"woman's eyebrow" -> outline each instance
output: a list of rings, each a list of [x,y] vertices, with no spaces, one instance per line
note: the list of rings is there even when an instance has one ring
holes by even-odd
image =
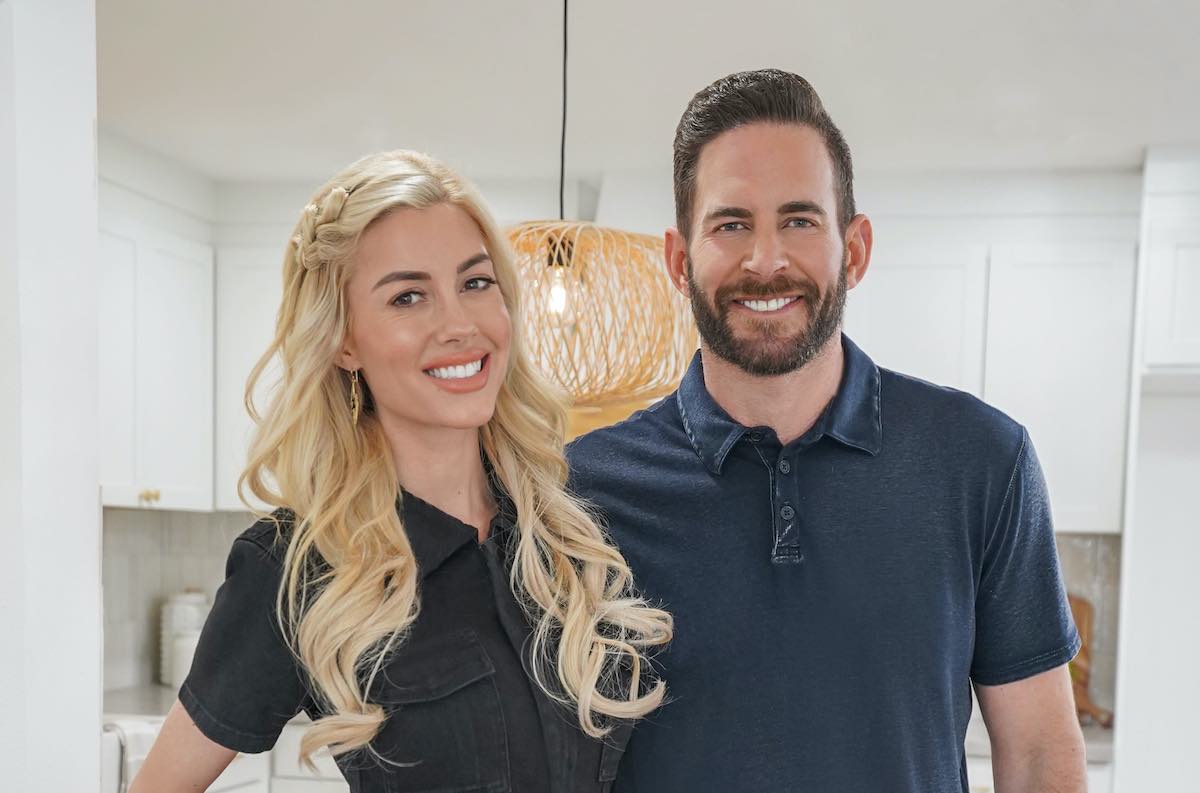
[[[395,271],[385,275],[372,287],[372,291],[392,282],[413,280],[420,281],[426,281],[431,280],[430,273],[423,271]],[[489,253],[481,252],[472,256],[457,266],[456,272],[460,274],[479,264],[490,260]]]

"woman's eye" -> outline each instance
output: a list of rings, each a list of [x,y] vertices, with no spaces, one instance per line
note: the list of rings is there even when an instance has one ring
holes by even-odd
[[[408,291],[398,295],[391,301],[393,305],[404,307],[413,305],[425,299],[423,294],[418,291]]]
[[[474,277],[466,281],[465,286],[468,290],[476,290],[478,291],[485,290],[496,284],[495,280],[489,277],[483,276]]]

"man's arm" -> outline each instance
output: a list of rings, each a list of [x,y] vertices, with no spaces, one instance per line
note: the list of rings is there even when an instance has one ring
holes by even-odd
[[[1077,718],[1068,667],[1064,665],[1022,680],[995,686],[976,685],[975,690],[991,742],[993,776],[997,793],[1087,793],[1085,746]]]

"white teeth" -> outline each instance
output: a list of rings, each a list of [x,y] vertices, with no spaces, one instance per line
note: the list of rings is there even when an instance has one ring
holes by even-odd
[[[472,363],[462,365],[446,367],[428,370],[427,373],[436,378],[443,379],[463,379],[473,376],[481,371],[482,367],[482,358]]]
[[[796,300],[796,298],[777,298],[769,300],[746,300],[738,302],[756,312],[762,312],[775,311],[780,309]]]

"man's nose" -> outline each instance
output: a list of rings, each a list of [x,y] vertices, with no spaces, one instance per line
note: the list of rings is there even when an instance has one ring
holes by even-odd
[[[773,228],[760,230],[755,236],[753,248],[742,264],[742,270],[752,273],[765,280],[788,266],[787,256],[778,231]]]

